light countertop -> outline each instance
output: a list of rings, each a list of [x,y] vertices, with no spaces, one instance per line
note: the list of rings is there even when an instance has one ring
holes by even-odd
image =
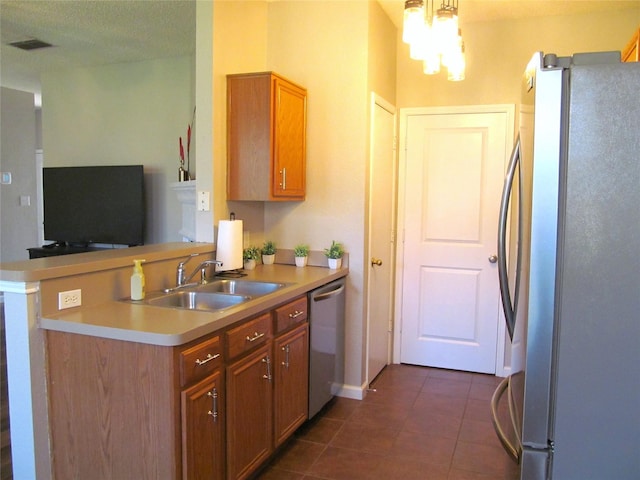
[[[288,284],[283,288],[270,294],[255,298],[246,302],[221,311],[213,312],[206,312],[154,306],[123,301],[109,301],[102,304],[48,315],[40,320],[39,328],[156,345],[173,346],[181,345],[286,302],[348,274],[348,268],[333,270],[318,266],[296,267],[292,265],[275,264],[273,265],[260,265],[254,270],[244,272],[248,275],[242,279],[283,283]]]

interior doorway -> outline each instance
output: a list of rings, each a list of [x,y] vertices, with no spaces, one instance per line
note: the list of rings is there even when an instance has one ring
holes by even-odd
[[[393,322],[394,254],[395,249],[396,163],[395,141],[396,108],[373,92],[371,98],[371,119],[368,206],[368,247],[366,253],[367,317],[367,384],[371,382],[390,361],[391,338]]]
[[[499,203],[504,175],[504,167],[512,145],[514,122],[514,105],[492,105],[488,106],[409,109],[401,111],[399,228],[403,233],[403,244],[398,249],[397,259],[402,268],[398,276],[400,333],[395,336],[399,362],[452,369],[491,373],[496,373],[498,346],[504,343],[504,329],[500,320],[497,268],[495,261]]]

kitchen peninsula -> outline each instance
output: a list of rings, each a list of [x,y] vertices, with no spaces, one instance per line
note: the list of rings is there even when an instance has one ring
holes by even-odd
[[[307,344],[306,293],[348,274],[348,266],[336,271],[320,266],[300,268],[287,264],[260,266],[243,279],[284,283],[281,289],[216,313],[147,306],[121,300],[129,296],[129,280],[134,258],[144,258],[148,292],[175,286],[176,264],[192,253],[199,253],[198,261],[214,258],[215,248],[212,244],[174,243],[48,258],[5,264],[0,268],[0,286],[5,296],[11,420],[22,427],[12,432],[15,478],[61,478],[65,475],[100,478],[130,476],[138,478],[179,478],[201,458],[188,448],[198,436],[189,436],[184,411],[204,403],[218,423],[218,459],[230,458],[224,428],[229,426],[223,417],[225,403],[216,404],[219,392],[233,393],[229,388],[240,388],[238,381],[224,390],[241,363],[256,355],[256,366],[266,363],[275,379],[277,365],[305,359],[297,346]],[[254,471],[273,449],[281,432],[274,431],[281,426],[271,424],[273,418],[285,418],[276,409],[269,419],[269,447],[243,465],[243,455],[232,456],[234,470],[227,478],[242,478]],[[58,292],[81,289],[81,307],[58,310]],[[245,352],[233,350],[235,332],[252,340],[255,332],[259,336]],[[207,364],[204,376],[191,376],[186,360]],[[278,386],[268,389],[268,407],[278,408]],[[292,420],[293,429],[304,420],[299,412]],[[207,357],[209,347],[219,352]],[[87,451],[93,452],[90,458],[81,457]],[[280,361],[279,350],[288,356]],[[220,468],[213,478],[221,478]]]

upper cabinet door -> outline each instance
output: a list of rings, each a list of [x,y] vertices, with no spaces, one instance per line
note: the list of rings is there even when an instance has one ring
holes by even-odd
[[[231,75],[227,76],[227,125],[228,169],[227,188],[228,200],[272,201],[305,200],[306,154],[306,90],[272,72]]]
[[[640,27],[635,33],[627,45],[624,49],[621,54],[622,60],[624,62],[635,62],[640,61]]]
[[[273,154],[273,175],[272,191],[274,197],[281,197],[285,199],[299,200],[304,199],[305,193],[306,134],[306,90],[275,76],[274,81],[275,104]]]

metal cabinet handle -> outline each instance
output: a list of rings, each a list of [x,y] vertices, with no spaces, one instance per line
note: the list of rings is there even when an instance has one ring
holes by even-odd
[[[302,311],[299,311],[295,310],[294,312],[289,314],[289,318],[294,319],[304,314],[306,312]]]
[[[195,362],[196,365],[199,366],[203,365],[211,361],[220,357],[220,356],[219,352],[213,355],[210,353],[208,353],[205,359],[205,360],[196,359]]]
[[[217,422],[218,414],[218,395],[217,390],[215,387],[212,391],[208,392],[207,391],[207,396],[212,397],[212,410],[208,411],[207,414],[213,417],[214,422]]]
[[[285,361],[283,362],[282,363],[283,366],[288,369],[290,364],[289,361],[290,346],[288,343],[286,346],[282,347],[282,351],[286,352],[285,353]]]
[[[249,342],[253,342],[264,336],[265,335],[264,331],[263,333],[254,332],[254,336],[252,337],[251,337],[247,335],[246,337],[246,341]]]
[[[269,358],[268,354],[266,357],[262,359],[262,363],[266,363],[267,373],[266,375],[263,375],[263,379],[267,379],[270,383],[272,379],[271,366],[270,356]]]
[[[280,184],[280,185],[282,188],[282,190],[286,190],[286,168],[283,168],[280,172],[282,176],[282,181]]]

